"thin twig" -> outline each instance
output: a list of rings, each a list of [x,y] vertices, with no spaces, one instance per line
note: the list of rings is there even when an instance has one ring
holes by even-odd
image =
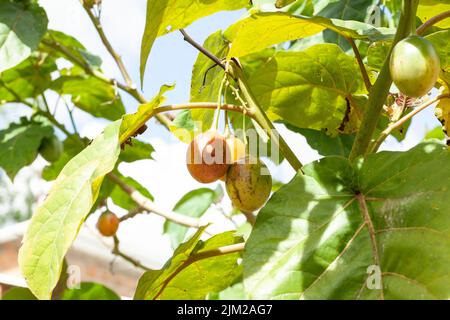
[[[223,216],[229,221],[233,224],[233,226],[237,228],[238,227],[237,223],[233,220],[231,216],[226,213],[223,208],[223,207],[217,204],[214,204],[214,208]]]
[[[190,37],[184,29],[180,29],[180,31],[184,38],[184,40],[190,44],[202,53],[211,60],[217,65],[219,65],[222,69],[226,70],[226,67],[218,57],[217,57],[201,45],[194,40],[194,39]]]
[[[137,88],[132,79],[121,57],[115,50],[112,46],[105,33],[102,26],[99,17],[101,12],[99,12],[97,18],[93,13],[82,1],[83,6],[94,26],[101,39],[102,42],[116,63],[124,79],[128,86],[122,86],[122,89],[129,93],[132,96],[139,102],[143,104],[148,103],[148,102],[142,94]],[[158,121],[168,129],[170,129],[171,123],[170,119],[164,115],[157,115],[156,118]]]
[[[363,78],[367,91],[370,92],[372,85],[363,61],[357,46],[356,45],[355,41],[351,38],[350,37],[346,37],[347,40],[350,44],[353,50]]]
[[[73,135],[66,129],[64,125],[58,122],[55,118],[50,112],[41,110],[35,105],[31,103],[20,97],[20,95],[12,89],[7,86],[2,80],[0,80],[0,84],[9,92],[14,96],[16,100],[15,102],[21,103],[36,111],[37,114],[40,114],[44,116],[56,127],[61,131],[68,136],[69,136]]]
[[[450,10],[443,12],[440,14],[431,18],[424,23],[419,27],[417,28],[416,32],[419,36],[420,35],[424,34],[427,29],[439,22],[445,19],[450,17]]]
[[[151,269],[141,264],[140,262],[133,258],[121,252],[119,248],[119,240],[116,235],[115,237],[114,235],[114,246],[112,252],[114,255],[119,256],[123,259],[132,264],[136,267],[140,268],[146,271],[151,270]]]
[[[99,17],[94,15],[90,8],[82,2],[84,9],[89,17],[95,28],[102,42],[116,63],[125,81],[130,88],[136,88],[124,64],[120,55],[115,51],[107,37],[104,31]]]
[[[201,228],[202,224],[199,219],[197,219],[179,214],[171,211],[165,211],[159,208],[149,199],[143,195],[137,190],[123,182],[119,177],[112,173],[108,173],[108,177],[115,183],[125,192],[130,196],[132,200],[136,202],[139,206],[147,211],[151,212],[160,216],[168,220],[181,225],[188,227],[197,228]]]
[[[445,95],[440,95],[433,99],[428,101],[415,109],[397,121],[388,126],[380,135],[377,140],[373,143],[373,147],[371,149],[372,153],[376,152],[387,137],[396,129],[402,126],[409,120],[417,114],[424,110],[435,103],[444,98],[450,98],[450,94],[443,94]]]
[[[62,99],[63,101],[67,111],[69,115],[70,120],[75,134],[79,134],[78,133],[77,127],[73,116],[73,109],[71,110],[67,102],[63,97]]]
[[[51,113],[48,102],[46,98],[45,93],[43,93],[41,94],[44,104],[45,107],[47,112],[50,113]]]
[[[129,211],[126,215],[122,216],[119,220],[121,222],[131,219],[138,215],[143,214],[149,213],[147,211],[140,207],[138,207],[134,209]]]

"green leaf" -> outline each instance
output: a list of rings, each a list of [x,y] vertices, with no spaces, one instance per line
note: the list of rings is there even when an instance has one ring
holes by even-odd
[[[154,42],[157,37],[161,36],[185,27],[198,19],[220,11],[229,10],[235,10],[243,8],[249,4],[249,0],[236,0],[232,1],[226,0],[210,0],[206,1],[202,0],[147,0],[147,11],[146,22],[141,47],[140,69],[141,79],[141,84],[143,81],[146,64]]]
[[[417,16],[424,22],[437,15],[445,11],[450,11],[450,0],[420,0],[419,5],[417,12]],[[436,24],[437,27],[444,28],[450,28],[450,23],[449,19],[444,19]]]
[[[14,3],[7,1],[0,1],[0,73],[15,66],[27,58],[37,47],[47,28],[48,21],[45,11],[37,5],[27,5],[20,3]]]
[[[213,203],[216,197],[216,194],[214,190],[206,188],[202,188],[191,191],[185,195],[178,201],[173,210],[175,212],[188,216],[197,218],[202,216],[209,208]],[[173,247],[176,248],[184,239],[188,228],[171,222],[167,220],[164,224],[164,233],[168,233]]]
[[[335,137],[331,137],[324,132],[315,130],[307,129],[302,129],[291,126],[287,126],[290,130],[298,133],[305,137],[307,141],[311,148],[315,149],[321,156],[337,156],[348,157],[352,148],[355,139],[355,135],[346,135],[342,134]]]
[[[116,120],[125,114],[125,108],[120,97],[113,86],[106,83],[92,76],[62,76],[54,81],[52,85],[53,90],[62,95],[71,95],[74,105],[96,117],[101,117],[110,120]]]
[[[305,167],[305,175],[299,175],[277,192],[260,212],[255,226],[246,246],[244,257],[244,283],[247,294],[254,299],[380,299],[448,299],[450,295],[450,202],[450,153],[444,145],[433,143],[424,143],[407,152],[384,152],[368,155],[365,161],[361,159],[353,166],[345,158],[335,157],[326,158]],[[376,288],[376,275],[371,268],[378,265],[381,270],[378,274],[381,286]]]
[[[200,254],[220,247],[242,242],[242,239],[234,237],[234,232],[228,232],[217,235],[204,242],[200,241],[200,237],[204,231],[205,227],[203,227],[190,239],[178,247],[173,256],[165,265],[163,269],[159,270],[152,270],[145,273],[140,279],[136,290],[135,299],[153,299],[164,300],[177,299],[198,300],[205,299],[208,293],[221,291],[231,285],[241,272],[240,268],[236,262],[239,257],[239,253],[235,253],[202,259],[194,259],[195,254]]]
[[[208,300],[246,300],[245,292],[244,288],[243,283],[239,282],[228,288],[218,293],[213,293],[208,296]]]
[[[7,291],[6,292],[1,299],[2,300],[37,300],[37,299],[32,293],[29,289],[25,288],[15,287],[17,288],[12,288]]]
[[[103,133],[78,155],[68,162],[54,183],[46,199],[36,210],[24,238],[19,254],[19,265],[31,291],[40,299],[49,299],[52,291],[59,279],[64,257],[75,238],[81,225],[95,202],[103,179],[106,174],[112,171],[118,159],[120,151],[119,135],[121,122],[117,121],[106,127]]]
[[[353,95],[364,90],[361,76],[357,65],[354,59],[344,53],[336,44],[323,44],[314,46],[302,52],[279,52],[249,78],[249,83],[260,104],[265,108],[270,119],[274,121],[281,120],[300,128],[307,128],[319,130],[324,129],[330,134],[336,134],[343,123],[349,110],[356,108],[358,104]]]
[[[61,296],[61,300],[120,300],[120,296],[119,296],[113,291],[105,286],[101,284],[88,282],[84,282],[80,284],[80,288],[71,289],[67,289],[63,292]]]
[[[225,37],[232,43],[231,48],[228,54],[228,58],[244,56],[251,53],[259,51],[269,46],[292,40],[308,37],[319,33],[326,29],[329,29],[343,36],[363,40],[373,40],[387,38],[391,37],[393,31],[381,28],[377,29],[370,25],[361,22],[353,21],[346,21],[335,19],[329,19],[317,16],[315,17],[297,16],[282,12],[277,12],[273,13],[257,13],[234,24],[225,31]],[[253,40],[258,38],[258,42]]]
[[[51,75],[57,68],[55,61],[50,57],[44,54],[34,53],[27,59],[15,67],[1,73],[0,78],[0,104],[8,102],[17,102],[29,98],[35,98],[49,88],[50,84],[52,80]]]
[[[438,126],[433,129],[427,132],[424,138],[424,140],[431,140],[435,139],[443,141],[446,137],[443,131],[443,130],[442,126]]]
[[[174,85],[163,85],[160,89],[159,93],[147,104],[140,105],[136,113],[124,116],[120,133],[120,139],[121,143],[126,142],[129,138],[133,136],[145,125],[148,120],[154,116],[154,110],[166,101],[166,99],[164,95],[166,92],[174,89]]]
[[[392,43],[389,41],[378,41],[373,43],[369,46],[367,53],[368,63],[368,65],[371,67],[377,70],[381,70],[382,67],[385,61],[389,54]]]
[[[36,159],[42,139],[53,135],[53,131],[52,127],[33,122],[25,122],[27,123],[12,124],[6,129],[0,131],[0,153],[0,167],[4,169],[12,181],[16,175],[22,168],[31,164]]]
[[[329,3],[314,14],[316,15],[328,18],[334,18],[342,20],[347,20],[365,22],[367,19],[371,11],[369,9],[379,5],[379,1],[375,0],[355,0],[351,1],[322,1],[322,3],[327,2]],[[323,33],[324,40],[329,43],[336,43],[345,51],[351,50],[351,46],[345,38],[331,30],[325,30]],[[380,16],[382,13],[380,9]]]
[[[177,114],[175,118],[172,122],[170,127],[170,131],[181,141],[185,143],[190,143],[196,135],[197,129],[194,121],[192,117],[191,110],[183,110]]]
[[[124,149],[121,153],[119,159],[122,161],[130,163],[141,160],[148,160],[153,159],[152,155],[155,150],[151,144],[147,143],[141,141],[136,139],[131,139],[131,145],[125,145]]]

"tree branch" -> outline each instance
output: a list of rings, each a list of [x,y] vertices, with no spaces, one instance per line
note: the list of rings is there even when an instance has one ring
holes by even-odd
[[[127,255],[121,252],[119,248],[119,244],[120,242],[116,235],[115,237],[114,235],[114,246],[112,252],[115,255],[120,257],[128,262],[132,264],[136,267],[140,268],[146,271],[151,270],[151,269],[143,265],[138,261]]]
[[[435,103],[444,98],[450,98],[450,94],[445,94],[437,97],[427,102],[416,108],[411,112],[406,115],[394,123],[390,124],[380,135],[377,140],[373,144],[371,151],[372,153],[377,151],[386,138],[396,129],[403,125],[409,120],[419,113]]]
[[[108,173],[108,177],[114,182],[125,192],[130,196],[132,200],[136,202],[140,207],[147,211],[151,212],[160,216],[168,220],[181,225],[188,227],[194,228],[198,228],[202,226],[200,220],[179,214],[174,212],[161,210],[160,208],[156,207],[154,203],[143,195],[137,190],[123,182],[119,177],[112,173]]]
[[[146,214],[148,212],[143,209],[144,208],[138,207],[134,209],[129,211],[128,213],[120,218],[119,219],[120,222],[122,222],[133,218],[138,215],[142,214]]]
[[[223,64],[221,60],[209,51],[190,37],[184,29],[180,29],[180,31],[183,36],[185,41],[192,45],[192,46],[198,50],[211,60],[216,64],[220,66],[220,67],[225,70],[226,68],[227,67]]]
[[[107,37],[103,29],[100,19],[94,15],[90,8],[82,1],[81,1],[84,9],[89,17],[95,28],[102,42],[107,50],[113,58],[117,65],[125,81],[130,88],[136,88],[124,64],[120,55],[115,51]]]
[[[438,15],[431,18],[424,23],[419,27],[417,28],[416,32],[419,36],[420,35],[424,34],[427,29],[439,22],[445,19],[450,17],[450,10],[448,11],[446,11]]]

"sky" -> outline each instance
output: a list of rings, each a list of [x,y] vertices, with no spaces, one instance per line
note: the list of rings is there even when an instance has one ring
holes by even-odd
[[[152,144],[156,150],[154,155],[155,161],[143,161],[121,165],[120,170],[136,179],[154,195],[157,205],[167,210],[171,210],[177,201],[188,191],[204,186],[197,183],[189,176],[185,164],[185,154],[187,146],[168,133],[163,127],[152,122],[148,132],[140,138]],[[144,95],[149,99],[155,95],[163,84],[176,84],[175,90],[167,94],[168,103],[183,103],[189,101],[190,79],[192,68],[199,52],[186,43],[177,31],[156,40],[149,60],[144,83]],[[136,82],[139,78],[139,55],[141,38],[144,27],[146,0],[103,0],[102,23],[106,33],[116,51],[120,53],[131,75]],[[45,8],[50,21],[49,28],[62,31],[75,37],[85,45],[89,51],[100,56],[103,61],[103,69],[107,76],[120,79],[122,78],[113,60],[104,48],[78,0],[40,0],[40,4]],[[120,225],[119,235],[125,251],[144,257],[151,256],[162,264],[170,254],[170,246],[167,238],[161,239],[162,218],[146,215]],[[208,35],[219,29],[224,29],[242,16],[244,11],[219,13],[200,20],[187,28],[188,33],[201,44]],[[423,120],[430,119],[431,109],[422,114],[415,120],[405,141],[400,144],[393,139],[389,139],[382,149],[399,150],[407,150],[421,140],[426,130],[435,127],[437,122]],[[310,148],[303,137],[279,127],[281,135],[285,138],[303,163],[309,163],[319,158],[319,154]],[[107,122],[90,116],[77,109],[74,114],[81,135],[93,138],[102,131]],[[285,161],[280,167],[268,163],[273,176],[278,180],[288,182],[295,173]],[[211,211],[205,218],[218,221],[216,231],[231,229],[231,225]],[[122,96],[128,113],[136,111],[138,104],[125,93]],[[60,108],[55,116],[70,128],[70,122],[64,110]],[[41,167],[45,163],[40,159],[33,169],[24,171],[21,175],[36,175],[35,167]],[[9,106],[7,116],[11,118],[17,117],[16,106]],[[10,187],[20,190],[20,175],[17,183]],[[94,217],[87,222],[92,229],[96,221]],[[42,183],[37,188],[48,189],[49,184]],[[56,100],[56,96],[49,96],[50,104]],[[231,206],[225,200],[225,207]]]

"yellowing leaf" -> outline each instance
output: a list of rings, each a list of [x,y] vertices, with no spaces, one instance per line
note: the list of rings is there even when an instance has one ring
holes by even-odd
[[[228,54],[228,58],[235,57],[241,57],[261,50],[269,46],[288,41],[308,37],[316,34],[326,29],[332,30],[346,37],[357,39],[369,39],[373,40],[378,39],[388,38],[392,35],[392,30],[381,28],[377,29],[367,24],[355,21],[346,21],[335,19],[329,19],[318,16],[312,17],[291,15],[283,12],[256,13],[238,22],[227,29],[224,34],[227,39],[232,42],[231,48]]]
[[[155,108],[159,107],[166,99],[164,96],[164,93],[174,88],[174,86],[163,85],[165,86],[162,86],[158,95],[153,98],[149,103],[141,105],[136,113],[130,115],[126,115],[123,117],[122,124],[120,131],[120,142],[123,143],[129,138],[133,136],[154,114],[153,112]]]
[[[417,16],[424,22],[437,15],[446,11],[450,10],[450,0],[420,0],[419,5],[417,12]],[[436,24],[437,27],[444,28],[450,28],[450,19],[444,19]]]
[[[113,170],[120,152],[119,133],[121,121],[117,121],[109,125],[100,136],[95,139],[89,146],[67,163],[55,182],[46,199],[37,209],[32,218],[19,253],[19,263],[21,271],[34,295],[40,299],[50,299],[51,294],[58,281],[60,275],[64,257],[75,238],[82,223],[96,200],[102,180],[106,174]]]

